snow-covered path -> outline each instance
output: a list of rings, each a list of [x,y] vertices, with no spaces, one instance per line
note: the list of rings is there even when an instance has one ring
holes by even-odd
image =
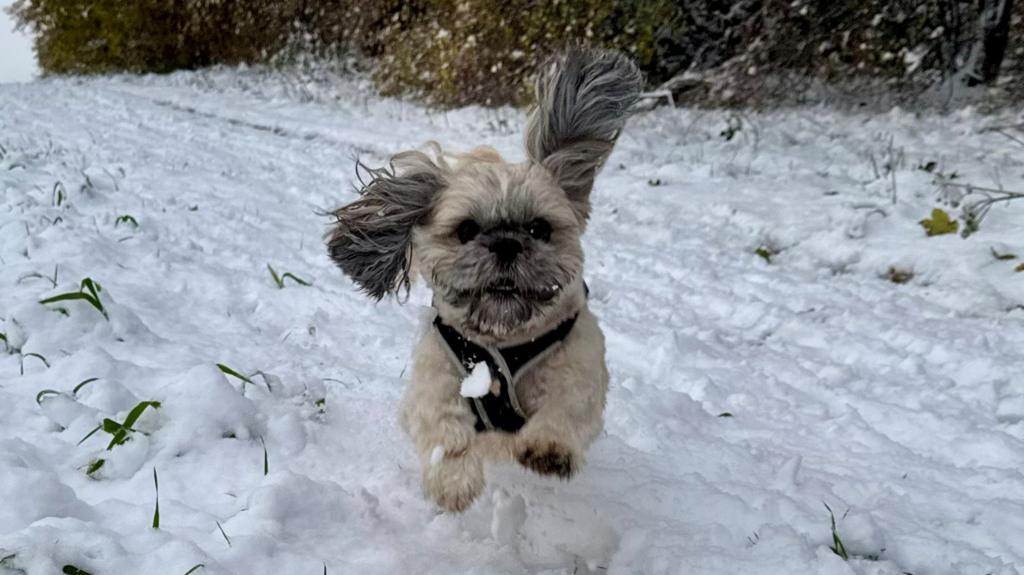
[[[255,574],[422,573],[826,574],[1005,575],[1024,573],[1024,274],[1013,271],[1024,257],[1024,205],[994,210],[976,235],[927,238],[917,223],[935,203],[928,162],[969,182],[1024,189],[1024,148],[979,127],[989,120],[968,112],[946,117],[846,115],[815,108],[757,115],[659,110],[635,118],[600,178],[586,243],[592,306],[605,328],[612,379],[605,435],[592,447],[584,473],[570,484],[544,479],[512,467],[491,469],[487,494],[464,516],[441,515],[420,495],[416,463],[396,420],[397,402],[426,294],[416,291],[410,304],[370,304],[328,261],[320,238],[329,219],[319,214],[352,198],[353,157],[379,165],[388,154],[432,139],[457,150],[488,142],[510,158],[521,158],[518,111],[469,109],[440,114],[373,96],[357,81],[326,84],[238,71],[137,78],[71,79],[0,88],[0,325],[11,354],[0,353],[0,573],[51,574],[70,564],[95,575],[212,573]],[[121,446],[103,429],[76,446],[105,417],[121,423],[142,400],[161,403],[144,411]],[[93,278],[109,320],[83,300],[41,305],[39,299],[78,289],[82,278]],[[831,506],[850,561],[833,554],[829,512]],[[884,163],[900,149],[895,206]],[[277,288],[267,266],[313,283]],[[159,477],[160,529],[153,530],[154,469]],[[890,268],[913,275],[906,284],[886,280]],[[252,378],[248,384],[217,369],[219,363]],[[720,133],[730,124],[741,127],[730,140]]]

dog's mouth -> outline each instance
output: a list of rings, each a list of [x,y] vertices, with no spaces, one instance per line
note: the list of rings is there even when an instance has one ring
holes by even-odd
[[[561,286],[555,284],[541,288],[535,288],[522,286],[511,280],[500,280],[488,284],[481,288],[456,290],[460,298],[471,299],[484,297],[496,300],[519,300],[539,302],[546,302],[555,298],[561,292]]]
[[[435,293],[449,305],[462,310],[461,327],[471,332],[496,336],[507,333],[556,305],[562,299],[566,284],[551,278],[546,281],[523,281],[517,277],[491,277],[477,284],[458,286],[434,282]]]
[[[518,287],[514,281],[508,280],[499,280],[486,286],[483,291],[488,295],[499,297],[511,297],[522,294],[526,296],[526,292]]]
[[[496,297],[513,297],[519,294],[519,290],[513,285],[499,284],[490,286],[484,289],[484,292],[488,295]]]

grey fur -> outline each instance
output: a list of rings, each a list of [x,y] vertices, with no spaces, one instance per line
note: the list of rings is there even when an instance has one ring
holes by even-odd
[[[536,102],[529,115],[526,133],[526,149],[531,160],[543,165],[552,172],[584,218],[589,215],[589,197],[596,175],[608,157],[629,115],[629,109],[638,99],[642,80],[639,68],[628,58],[619,52],[594,49],[571,48],[548,60],[539,74],[536,83]]]
[[[402,289],[409,290],[413,227],[428,219],[435,196],[445,185],[444,172],[425,153],[413,151],[393,156],[391,169],[367,169],[371,177],[361,190],[361,197],[356,201],[333,212],[338,222],[327,235],[329,254],[336,264],[372,298],[379,300]]]

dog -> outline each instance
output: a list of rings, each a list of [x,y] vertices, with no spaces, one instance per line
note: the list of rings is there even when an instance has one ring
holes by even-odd
[[[433,293],[434,322],[416,345],[410,380],[401,403],[401,423],[420,459],[424,492],[443,510],[460,513],[471,505],[485,487],[484,461],[511,461],[537,473],[569,480],[582,466],[584,451],[602,430],[608,380],[602,331],[587,304],[581,241],[591,210],[590,197],[595,178],[613,149],[641,89],[641,75],[634,62],[616,51],[572,47],[550,58],[539,71],[535,86],[536,102],[529,111],[525,137],[527,161],[508,163],[493,149],[482,147],[461,155],[444,152],[436,143],[394,155],[388,168],[371,169],[356,201],[333,212],[336,220],[326,237],[330,258],[372,299],[409,292],[412,279],[421,276]]]

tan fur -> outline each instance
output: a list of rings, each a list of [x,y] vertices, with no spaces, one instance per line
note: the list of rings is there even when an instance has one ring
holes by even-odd
[[[565,454],[570,461],[569,477],[579,470],[585,450],[601,431],[608,379],[604,358],[604,338],[595,318],[587,308],[581,301],[577,322],[562,346],[519,381],[515,390],[530,418],[517,434],[498,432],[475,433],[475,418],[459,392],[462,378],[450,359],[436,330],[427,330],[417,346],[411,378],[402,401],[401,414],[402,427],[411,437],[421,462],[424,490],[443,509],[456,512],[466,509],[484,489],[483,462],[516,462],[527,450]],[[436,446],[441,446],[445,455],[440,462],[431,465],[431,456]]]
[[[517,164],[495,163],[489,160],[472,162],[468,156],[457,156],[461,161],[444,176],[449,186],[440,193],[428,225],[416,227],[413,232],[413,267],[426,281],[431,288],[436,289],[434,279],[448,276],[453,265],[458,241],[450,232],[476,206],[486,206],[486,212],[508,215],[518,203],[529,204],[550,221],[553,227],[551,242],[557,249],[563,265],[572,271],[573,283],[563,288],[571,296],[574,290],[582,292],[583,251],[579,240],[584,227],[563,191],[542,167],[528,163]],[[462,333],[482,345],[513,345],[550,329],[572,313],[571,297],[568,302],[558,301],[559,313],[539,315],[510,329],[499,326],[478,326],[463,322],[463,310],[455,309],[442,299],[435,299],[435,304],[442,316]]]
[[[474,429],[475,418],[460,391],[462,377],[435,328],[427,329],[417,345],[409,384],[402,401],[401,424],[412,440],[421,463],[424,490],[443,510],[462,511],[470,505],[484,488],[484,462],[519,462],[541,473],[553,473],[567,479],[580,470],[585,450],[601,431],[608,379],[604,358],[604,338],[595,318],[587,308],[582,279],[581,223],[569,200],[547,171],[533,163],[507,164],[479,152],[464,155],[442,154],[448,186],[442,191],[428,223],[413,229],[413,266],[431,288],[434,275],[443,277],[457,246],[450,229],[465,217],[472,204],[483,204],[494,210],[512,209],[517,201],[527,202],[546,217],[556,230],[551,238],[565,264],[573,270],[573,280],[546,311],[507,332],[485,332],[463,322],[463,311],[436,297],[434,304],[442,319],[479,344],[503,347],[518,344],[545,333],[567,318],[579,314],[576,323],[564,342],[516,383],[516,393],[529,419],[517,434],[498,432],[477,433]],[[553,462],[564,467],[555,472],[531,461]],[[445,454],[441,460],[431,464],[432,455],[439,446]]]
[[[447,153],[434,141],[423,150],[396,154],[387,168],[370,169],[359,199],[335,212],[338,221],[327,237],[330,256],[372,299],[398,293],[419,275],[434,292],[434,307],[443,322],[478,345],[500,348],[521,344],[543,335],[571,317],[577,318],[567,337],[517,379],[513,391],[528,420],[516,433],[475,431],[475,417],[460,391],[462,376],[437,330],[430,326],[417,345],[410,382],[402,401],[401,421],[420,459],[425,492],[444,510],[461,511],[471,505],[484,488],[484,463],[514,461],[536,472],[569,480],[581,467],[585,450],[601,431],[608,383],[603,335],[586,303],[581,239],[590,213],[590,195],[595,177],[610,154],[642,85],[638,69],[626,56],[612,51],[572,48],[551,58],[536,79],[536,103],[530,111],[526,132],[527,162],[508,164],[494,149],[482,146],[463,154]]]

